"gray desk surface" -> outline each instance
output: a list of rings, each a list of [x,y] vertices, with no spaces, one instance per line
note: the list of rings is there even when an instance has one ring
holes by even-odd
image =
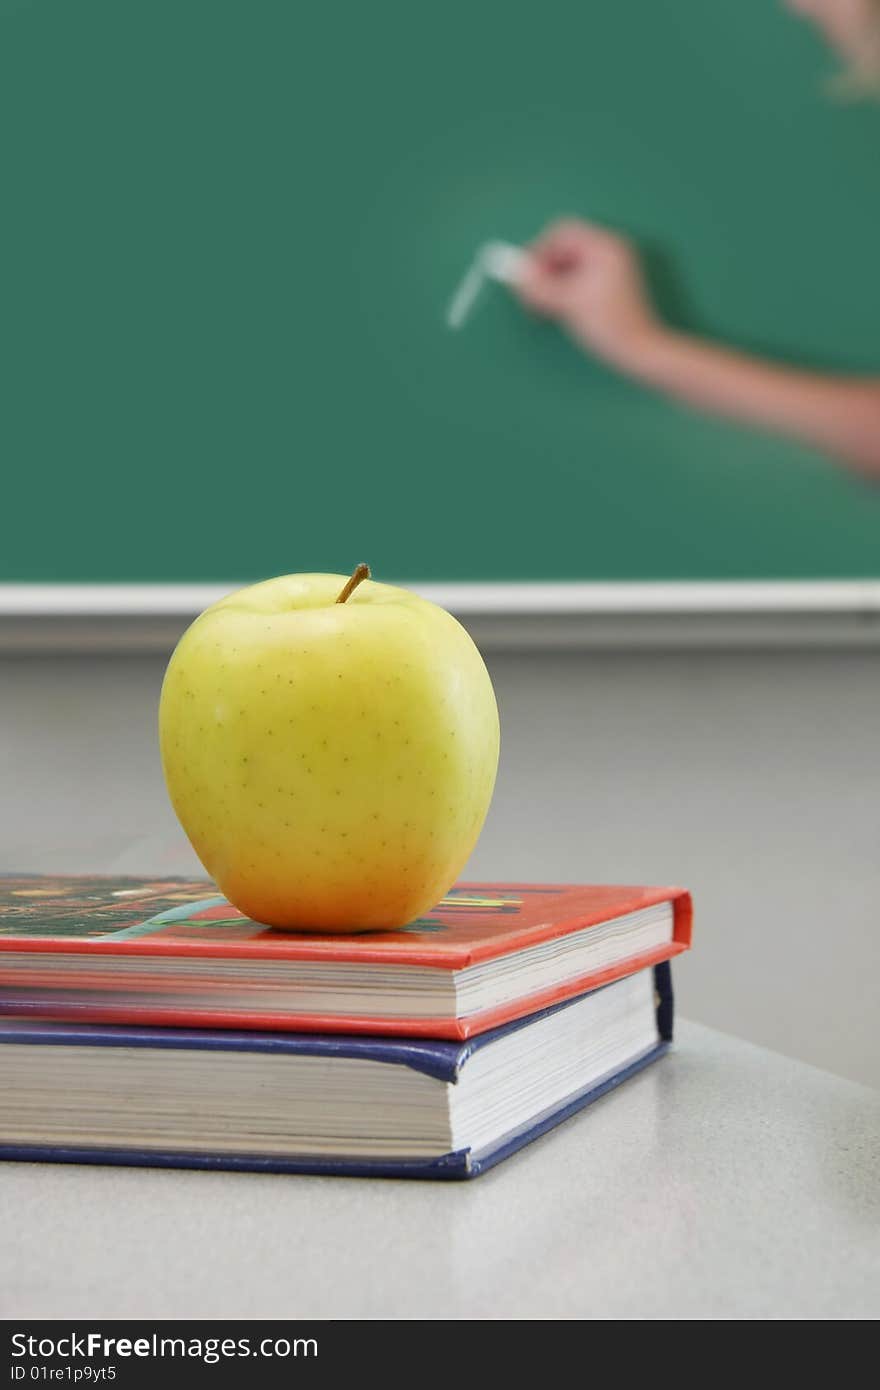
[[[8,1317],[175,1317],[792,1318],[877,1317],[880,1305],[880,1094],[697,1025],[682,1024],[674,1054],[481,1179],[462,1185],[17,1164],[0,1165],[0,1313]]]

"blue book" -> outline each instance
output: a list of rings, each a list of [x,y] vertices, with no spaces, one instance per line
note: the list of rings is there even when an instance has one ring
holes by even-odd
[[[626,1080],[664,1053],[671,1039],[673,1007],[670,968],[666,962],[464,1042],[331,1035],[171,1029],[0,1021],[0,1150],[0,1159],[298,1173],[461,1178],[479,1175]]]

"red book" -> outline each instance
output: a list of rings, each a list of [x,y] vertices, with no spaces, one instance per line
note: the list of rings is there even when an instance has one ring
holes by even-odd
[[[689,948],[692,914],[690,895],[680,888],[514,884],[461,884],[434,909],[402,930],[346,936],[273,930],[244,917],[206,881],[24,877],[0,878],[0,1014],[52,1021],[367,1034],[463,1039],[668,959]]]

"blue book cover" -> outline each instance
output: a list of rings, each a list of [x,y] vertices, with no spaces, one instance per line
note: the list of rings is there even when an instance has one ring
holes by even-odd
[[[674,1004],[669,961],[653,967],[657,1028],[657,1041],[621,1067],[508,1132],[499,1141],[483,1149],[460,1148],[440,1156],[384,1159],[312,1155],[301,1157],[180,1151],[150,1148],[14,1143],[4,1136],[4,1115],[0,1105],[0,1159],[264,1172],[462,1179],[478,1176],[613,1089],[664,1054],[672,1038]],[[460,1043],[437,1040],[366,1037],[350,1035],[271,1033],[47,1023],[17,1019],[0,1020],[0,1044],[166,1050],[272,1054],[360,1060],[410,1068],[440,1082],[456,1084],[471,1059],[494,1042],[576,1006],[585,999],[616,987],[609,985]]]

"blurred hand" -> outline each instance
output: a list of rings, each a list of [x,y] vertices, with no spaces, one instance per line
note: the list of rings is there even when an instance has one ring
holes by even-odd
[[[806,371],[743,354],[666,326],[656,314],[645,287],[636,254],[625,239],[601,227],[574,220],[551,225],[528,250],[526,265],[512,288],[526,306],[555,320],[592,353],[666,395],[708,412],[792,437],[880,480],[880,377],[854,376]]]
[[[521,301],[534,311],[555,320],[592,353],[621,370],[637,372],[642,358],[662,329],[646,291],[637,255],[625,238],[599,226],[573,219],[552,224],[528,249],[528,263],[515,288]]]
[[[876,0],[784,0],[787,7],[814,25],[832,48],[856,68],[876,75],[880,61],[880,37],[878,33],[878,14]]]

